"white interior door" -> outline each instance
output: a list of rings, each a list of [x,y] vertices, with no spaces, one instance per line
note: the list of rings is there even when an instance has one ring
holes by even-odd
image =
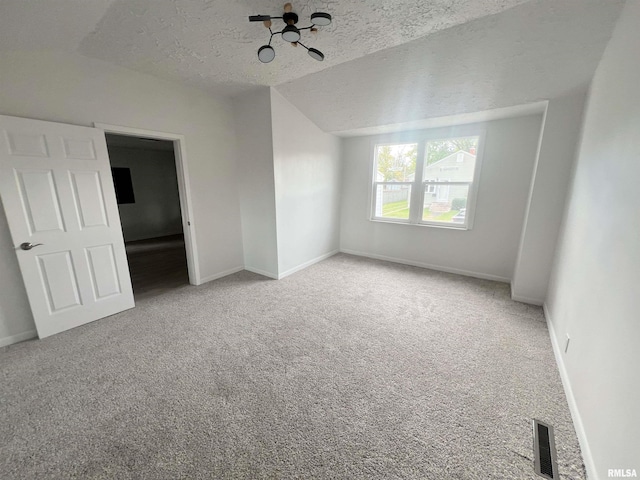
[[[38,333],[41,338],[111,315],[134,306],[133,294],[104,133],[98,129],[0,115],[0,193]]]

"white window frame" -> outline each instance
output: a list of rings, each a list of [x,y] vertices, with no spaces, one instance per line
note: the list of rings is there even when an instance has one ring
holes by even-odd
[[[474,222],[485,141],[486,133],[485,128],[473,128],[459,127],[444,133],[440,131],[414,134],[408,136],[403,134],[391,141],[372,142],[371,182],[369,220],[379,222],[454,229],[459,230],[471,230]],[[427,142],[431,141],[472,136],[479,136],[473,181],[469,182],[427,181],[423,180]],[[433,187],[437,189],[437,185],[445,185],[449,186],[464,185],[469,187],[464,222],[458,223],[423,220],[422,216],[425,194],[429,188]],[[418,144],[418,155],[414,182],[376,182],[377,164],[377,147],[402,144]],[[410,192],[410,210],[408,219],[399,219],[376,216],[376,208],[377,186],[389,183],[411,185]]]

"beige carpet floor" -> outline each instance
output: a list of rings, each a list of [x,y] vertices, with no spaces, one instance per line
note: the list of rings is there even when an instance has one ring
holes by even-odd
[[[581,479],[586,476],[541,309],[509,300],[509,285],[340,254],[277,282],[245,271],[198,287],[187,286],[139,302],[137,308],[40,341],[34,340],[0,349],[0,470],[3,479],[115,478],[120,479],[221,479],[312,478],[361,479],[536,479],[533,470],[531,419],[536,417],[555,426],[561,479]]]

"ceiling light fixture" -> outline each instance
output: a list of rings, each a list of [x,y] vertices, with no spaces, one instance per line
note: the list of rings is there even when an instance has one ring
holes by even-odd
[[[313,33],[317,32],[317,26],[326,26],[331,23],[332,19],[330,14],[322,12],[316,12],[310,15],[311,25],[307,27],[301,28],[295,27],[298,20],[298,15],[292,11],[292,7],[291,3],[284,4],[284,12],[281,17],[277,17],[266,15],[259,15],[249,16],[249,22],[262,22],[269,29],[271,36],[268,44],[261,47],[258,51],[258,59],[263,63],[270,63],[275,57],[275,51],[271,45],[273,36],[280,34],[285,41],[291,43],[294,47],[299,44],[307,50],[309,55],[316,60],[320,61],[324,61],[324,54],[315,48],[310,48],[301,43],[300,44],[301,30],[309,30]],[[273,19],[281,19],[286,25],[281,31],[275,32],[271,29]]]

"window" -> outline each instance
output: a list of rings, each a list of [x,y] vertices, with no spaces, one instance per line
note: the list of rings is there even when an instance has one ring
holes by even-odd
[[[411,143],[376,145],[374,155],[374,174],[371,219],[412,224],[446,226],[454,228],[467,229],[471,228],[480,166],[479,150],[481,134],[471,136],[429,139]]]
[[[375,207],[374,216],[378,218],[402,220],[409,218],[412,187],[415,181],[418,143],[411,144],[381,145],[376,147],[376,176],[374,184]]]

